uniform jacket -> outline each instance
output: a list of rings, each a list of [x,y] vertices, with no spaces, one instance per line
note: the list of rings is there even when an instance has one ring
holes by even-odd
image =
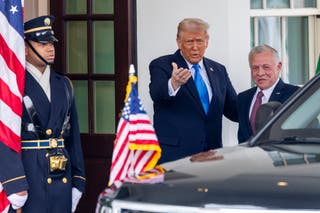
[[[16,152],[11,149],[6,145],[0,141],[0,180],[7,195],[10,195],[17,192],[28,190],[29,188],[26,178],[20,154]]]
[[[207,116],[202,107],[198,93],[194,83],[193,78],[189,79],[186,84],[182,85],[176,96],[172,97],[168,95],[168,80],[171,78],[172,68],[171,62],[175,62],[180,67],[188,68],[187,63],[181,55],[179,49],[172,55],[163,56],[152,61],[149,66],[151,78],[150,89],[150,93],[154,106],[154,126],[162,151],[162,155],[159,162],[163,162],[170,161],[210,149],[222,147],[221,131],[222,125],[222,114],[230,119],[236,121],[237,120],[236,103],[236,93],[231,83],[224,66],[214,61],[207,58],[203,58],[203,62],[206,69],[212,92],[212,97]]]
[[[250,106],[255,93],[258,87],[254,87],[249,89],[238,94],[238,112],[239,118],[238,139],[239,143],[245,142],[247,140],[251,137],[253,133],[251,127],[250,121],[249,120],[249,116]],[[270,97],[269,101],[276,101],[282,103],[283,103],[300,87],[284,83],[281,79],[280,79],[274,89]]]
[[[62,136],[65,140],[65,147],[58,150],[54,149],[40,149],[22,150],[22,160],[28,183],[30,188],[27,201],[23,208],[22,212],[27,213],[43,213],[48,212],[52,213],[71,212],[71,188],[75,187],[84,193],[85,179],[84,166],[76,108],[72,90],[72,86],[70,82],[66,77],[51,70],[50,78],[51,94],[51,103],[48,99],[42,88],[29,72],[26,72],[25,87],[25,92],[24,96],[28,96],[32,101],[35,110],[38,116],[41,131],[30,131],[23,126],[32,122],[24,104],[22,119],[22,128],[21,136],[22,140],[32,140],[54,138],[58,138]],[[49,171],[49,156],[58,151],[68,158],[66,168],[64,172],[57,172],[53,173]],[[70,117],[68,127],[62,133],[62,129],[68,110]]]

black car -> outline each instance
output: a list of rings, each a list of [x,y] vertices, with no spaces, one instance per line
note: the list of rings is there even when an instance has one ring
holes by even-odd
[[[320,212],[320,206],[320,75],[317,75],[298,91],[274,113],[276,104],[272,103],[265,104],[258,113],[258,122],[261,130],[247,142],[237,146],[223,148],[168,163],[162,165],[166,171],[164,182],[156,184],[141,184],[125,183],[120,189],[101,198],[97,212],[104,213],[111,212],[126,213],[167,212],[173,213],[202,212],[262,212]]]

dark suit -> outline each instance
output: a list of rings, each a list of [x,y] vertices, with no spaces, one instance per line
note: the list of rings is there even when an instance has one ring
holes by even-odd
[[[238,139],[239,143],[240,143],[244,142],[250,138],[253,134],[251,126],[249,119],[249,113],[252,100],[257,89],[257,87],[254,87],[249,89],[238,94],[238,112],[239,118]],[[282,103],[286,101],[299,87],[294,85],[286,84],[280,79],[274,89],[269,99],[269,101],[276,101]]]
[[[170,161],[211,149],[222,147],[221,131],[222,127],[222,114],[232,120],[237,121],[236,102],[236,93],[231,83],[224,66],[214,61],[207,58],[203,58],[203,62],[206,69],[212,92],[212,97],[207,116],[205,113],[192,77],[183,85],[175,96],[169,96],[168,89],[168,80],[170,79],[172,71],[172,62],[175,62],[179,67],[188,68],[187,63],[181,55],[179,50],[172,55],[168,55],[160,57],[152,61],[149,66],[151,78],[150,88],[150,92],[154,105],[154,125],[162,151],[162,155],[159,162],[163,162]]]
[[[21,135],[22,141],[53,138],[64,137],[65,148],[37,149],[30,149],[26,150],[22,149],[22,160],[27,178],[30,188],[27,201],[23,208],[22,212],[26,213],[31,212],[51,212],[49,213],[71,212],[72,196],[71,188],[75,187],[83,192],[85,184],[84,164],[83,160],[78,123],[77,113],[73,96],[71,84],[66,77],[51,70],[50,78],[51,100],[50,103],[42,88],[29,72],[26,72],[25,87],[25,92],[24,96],[28,96],[32,101],[35,110],[37,114],[40,126],[39,131],[30,130],[25,128],[26,125],[34,122],[29,116],[25,104],[23,109],[22,122],[23,126]],[[66,171],[50,172],[49,165],[49,159],[52,154],[57,152],[64,155],[68,159],[65,170]],[[62,127],[68,110],[70,113],[70,119],[66,129]]]

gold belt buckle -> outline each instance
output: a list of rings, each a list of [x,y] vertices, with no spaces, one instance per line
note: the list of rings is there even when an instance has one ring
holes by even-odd
[[[49,141],[50,148],[57,148],[58,146],[58,140],[55,138],[50,138]]]

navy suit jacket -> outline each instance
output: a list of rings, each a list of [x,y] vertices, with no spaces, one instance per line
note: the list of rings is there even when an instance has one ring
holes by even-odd
[[[210,149],[222,147],[221,131],[222,127],[222,114],[234,121],[237,121],[236,101],[237,97],[236,93],[231,83],[226,70],[223,65],[207,58],[203,58],[203,62],[206,69],[212,92],[212,97],[207,116],[204,111],[192,77],[189,79],[186,84],[182,85],[175,96],[169,96],[168,91],[168,80],[170,79],[172,71],[172,62],[175,62],[179,67],[188,68],[187,63],[181,55],[179,49],[173,54],[160,57],[152,61],[149,66],[151,79],[150,87],[150,93],[154,106],[154,125],[162,151],[162,155],[159,161],[160,163],[177,159]]]
[[[249,120],[249,116],[250,106],[255,93],[257,89],[257,87],[252,87],[254,88],[249,89],[238,94],[238,112],[239,118],[238,139],[239,143],[241,143],[247,141],[253,134],[251,127],[250,121]],[[269,101],[276,101],[282,103],[283,103],[300,87],[284,83],[281,79],[280,79],[274,89],[270,97]]]

